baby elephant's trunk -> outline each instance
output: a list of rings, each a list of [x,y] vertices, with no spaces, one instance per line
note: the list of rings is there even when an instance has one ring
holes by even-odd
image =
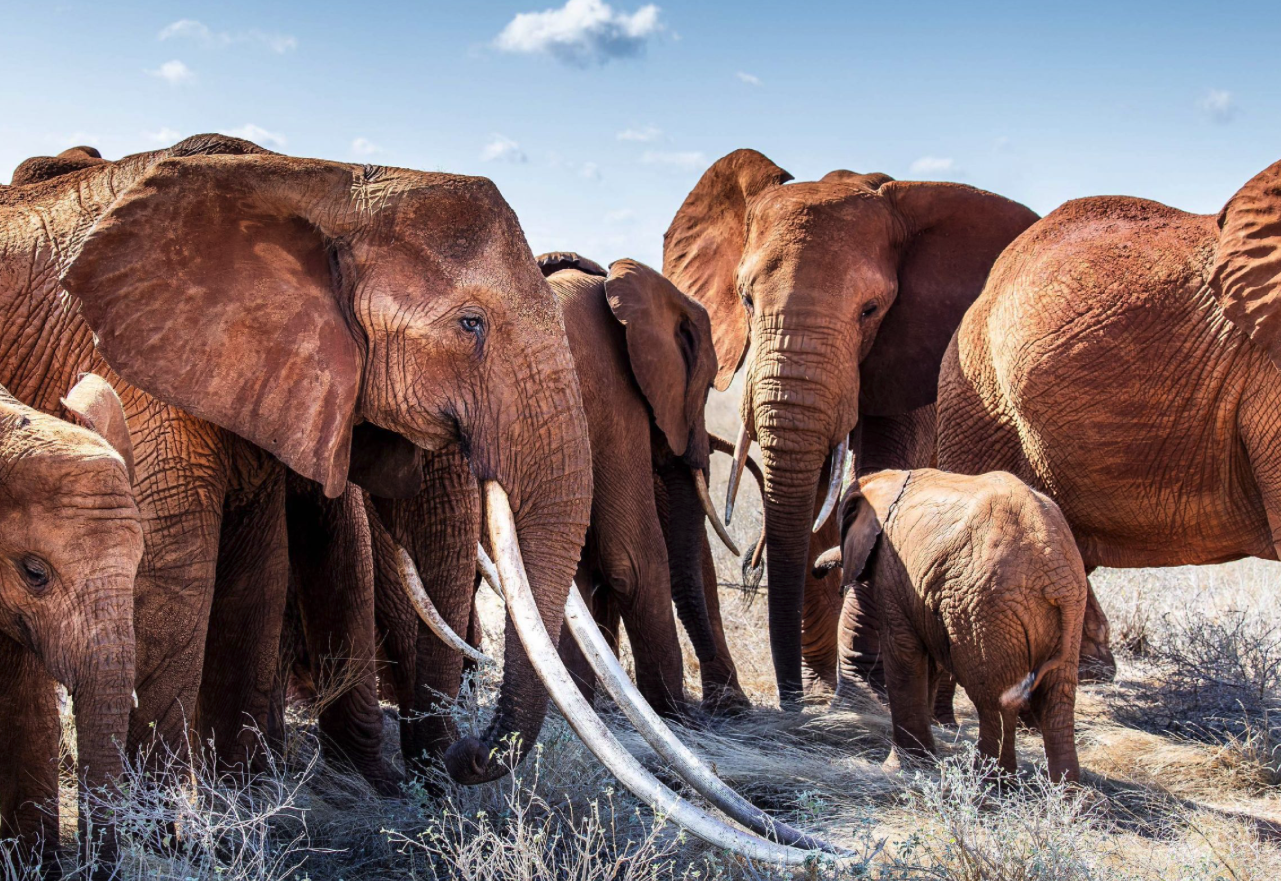
[[[1022,711],[1028,704],[1034,690],[1049,672],[1066,662],[1071,646],[1072,625],[1069,619],[1068,608],[1061,602],[1058,606],[1060,614],[1060,633],[1059,642],[1054,655],[1011,687],[1001,694],[1000,703],[1003,709]]]

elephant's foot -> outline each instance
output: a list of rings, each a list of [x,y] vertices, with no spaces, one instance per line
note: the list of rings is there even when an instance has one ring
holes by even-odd
[[[752,703],[743,691],[736,685],[732,686],[703,682],[703,698],[701,703],[702,711],[711,716],[728,717],[743,715],[752,709]]]

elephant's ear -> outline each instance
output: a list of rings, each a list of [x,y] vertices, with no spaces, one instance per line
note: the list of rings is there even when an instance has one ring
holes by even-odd
[[[827,173],[819,182],[837,182],[861,187],[873,192],[877,191],[883,184],[895,180],[890,176],[881,172],[871,173],[859,173],[843,169],[840,169]]]
[[[683,203],[664,236],[663,274],[706,309],[711,321],[718,371],[715,382],[717,390],[727,389],[745,354],[748,333],[747,316],[735,286],[736,273],[746,242],[746,215],[750,202],[763,192],[791,180],[792,176],[755,150],[738,150],[720,159],[707,170]]]
[[[94,432],[103,438],[117,451],[124,461],[131,484],[135,483],[135,462],[133,448],[124,410],[118,395],[107,381],[95,374],[85,374],[61,401],[70,421]]]
[[[934,402],[942,357],[966,310],[981,292],[993,264],[1006,246],[1039,218],[1034,212],[1017,202],[968,186],[950,183],[888,181],[878,191],[892,203],[908,231],[900,253],[898,297],[882,321],[873,348],[861,366],[860,410],[871,415],[900,415]]]
[[[676,455],[685,455],[693,432],[706,437],[702,415],[708,390],[716,374],[716,361],[712,345],[712,327],[706,311],[653,269],[633,260],[623,259],[612,263],[605,284],[606,297],[612,313],[625,328],[628,357],[635,377],[654,414],[656,423]]]
[[[1281,162],[1277,162],[1254,177],[1232,197],[1219,216],[1220,235],[1210,284],[1227,316],[1274,360],[1281,367]]]
[[[546,252],[535,258],[544,277],[548,277],[556,272],[566,269],[576,269],[586,274],[605,278],[608,274],[606,269],[599,264],[575,252]]]
[[[338,248],[309,217],[337,220],[349,206],[354,173],[349,166],[270,155],[173,157],[159,162],[119,197],[98,221],[61,279],[67,291],[79,298],[105,358],[127,381],[164,401],[217,424],[272,452],[296,472],[320,483],[331,498],[344,491],[362,372],[362,354],[339,299]]]
[[[847,583],[863,578],[893,507],[901,495],[911,475],[911,471],[886,471],[865,477],[846,491],[841,510],[842,538],[841,564],[843,568],[843,577]]]

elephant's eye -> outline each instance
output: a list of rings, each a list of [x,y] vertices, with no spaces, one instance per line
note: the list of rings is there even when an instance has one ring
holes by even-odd
[[[743,291],[740,295],[743,305],[749,314],[750,315],[754,314],[754,302],[750,293]]]
[[[859,317],[863,320],[868,319],[876,314],[878,310],[878,304],[874,303],[868,303],[862,310]]]
[[[478,334],[482,333],[484,329],[484,320],[480,316],[472,315],[464,315],[459,319],[461,327],[469,333]]]
[[[37,557],[28,555],[17,561],[19,571],[27,585],[34,590],[40,590],[48,585],[51,575],[51,569],[46,562]]]

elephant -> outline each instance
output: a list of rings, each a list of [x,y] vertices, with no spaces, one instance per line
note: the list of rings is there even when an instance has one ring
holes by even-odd
[[[996,262],[984,291],[966,314],[943,360],[939,381],[939,466],[965,474],[1005,469],[1054,498],[1071,526],[1086,567],[1148,567],[1216,563],[1251,556],[1277,560],[1281,525],[1281,460],[1276,412],[1281,396],[1281,335],[1277,330],[1281,304],[1281,161],[1250,179],[1216,216],[1187,213],[1150,200],[1118,195],[1070,200],[1023,233]]]
[[[131,485],[132,451],[123,411],[114,391],[101,378],[88,374],[68,392],[61,405],[66,421],[28,407],[0,388],[0,642],[0,837],[19,839],[25,851],[51,867],[59,839],[58,798],[60,722],[54,683],[64,685],[73,700],[76,728],[82,840],[89,843],[85,789],[105,787],[122,771],[121,747],[126,737],[134,687],[133,587],[143,549],[141,524]],[[107,818],[98,815],[95,828],[101,830]]]
[[[135,589],[138,695],[127,742],[132,749],[154,734],[177,749],[185,748],[188,725],[232,764],[247,763],[256,742],[245,721],[267,728],[278,681],[279,642],[288,575],[285,469],[316,483],[326,499],[342,497],[350,479],[384,487],[405,475],[378,470],[450,444],[465,443],[474,476],[508,498],[540,622],[558,633],[590,506],[590,463],[581,401],[558,309],[511,209],[488,179],[287,157],[239,140],[206,134],[167,148],[0,190],[0,303],[13,320],[0,330],[0,380],[26,405],[51,413],[67,376],[99,371],[122,397],[135,447],[144,548]],[[526,750],[535,740],[545,715],[547,694],[514,632],[507,641],[499,707],[484,734],[454,744],[449,769],[463,783],[483,782],[507,772],[489,754],[511,736]],[[400,456],[366,455],[369,443],[401,449]]]
[[[54,157],[42,156],[29,158],[18,165],[11,178],[11,185],[17,186],[36,183],[89,167],[106,163],[98,150],[89,146],[77,146],[65,150]]]
[[[1088,591],[1084,566],[1067,522],[1053,501],[1006,472],[969,476],[925,469],[906,471],[886,470],[862,478],[846,492],[842,505],[842,558],[847,597],[878,622],[895,748],[909,758],[936,752],[929,721],[940,676],[948,673],[965,688],[979,715],[978,751],[1012,776],[1017,770],[1015,732],[1020,710],[1029,707],[1042,731],[1051,779],[1077,781],[1080,777],[1073,730],[1078,661]],[[843,616],[841,632],[841,684],[851,681],[849,616]]]
[[[716,161],[699,180],[677,212],[664,236],[663,275],[705,307],[710,317],[718,365],[715,387],[725,389],[740,366],[747,364],[739,446],[759,441],[765,480],[764,509],[771,651],[781,705],[795,708],[804,696],[835,685],[836,625],[840,612],[839,579],[815,579],[809,573],[817,555],[837,543],[837,527],[826,517],[837,500],[847,448],[853,450],[859,474],[882,468],[928,467],[931,463],[938,369],[949,340],[1003,248],[1038,218],[1030,209],[1000,196],[961,184],[896,181],[886,175],[833,171],[817,182],[788,183],[792,176],[756,150],[738,150]]]

